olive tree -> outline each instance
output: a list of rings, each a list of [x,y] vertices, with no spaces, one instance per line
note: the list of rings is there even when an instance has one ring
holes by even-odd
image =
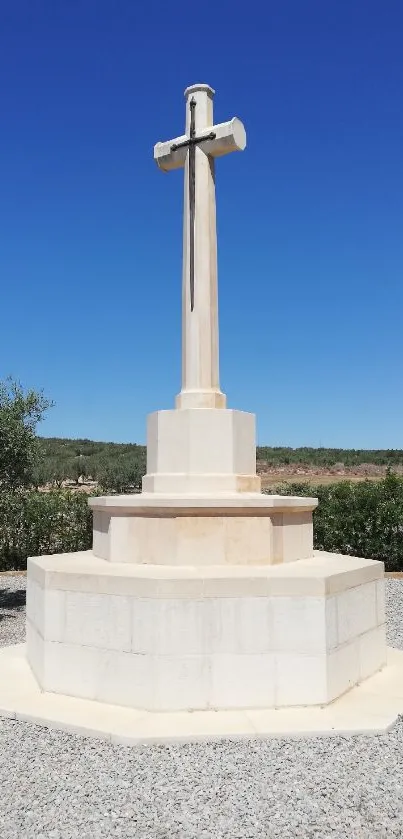
[[[31,390],[24,390],[20,384],[10,378],[0,383],[0,490],[14,490],[29,486],[33,483],[35,470],[40,460],[40,453],[36,431],[37,426],[52,403],[42,393]]]

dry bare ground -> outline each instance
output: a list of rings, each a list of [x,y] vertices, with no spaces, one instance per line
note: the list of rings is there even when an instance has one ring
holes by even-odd
[[[274,488],[282,483],[296,483],[329,484],[342,481],[359,482],[365,480],[380,480],[386,475],[386,467],[373,464],[363,464],[357,467],[345,467],[341,469],[336,466],[331,468],[312,466],[298,465],[294,464],[289,466],[277,467],[271,466],[263,461],[257,461],[257,470],[262,480],[262,489]],[[403,474],[402,466],[397,466],[394,471],[399,474]]]

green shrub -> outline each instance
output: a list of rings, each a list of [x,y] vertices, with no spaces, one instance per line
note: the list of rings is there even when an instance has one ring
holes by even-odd
[[[276,491],[280,494],[314,496],[319,498],[319,505],[314,514],[314,545],[318,549],[383,560],[388,570],[403,570],[403,479],[389,473],[382,481],[344,482],[315,486],[308,484],[290,484],[279,486]],[[63,490],[44,493],[26,490],[13,491],[0,491],[0,570],[25,568],[28,556],[85,550],[90,549],[92,542],[92,517],[87,494]]]
[[[88,496],[83,493],[64,491],[53,491],[44,493],[33,491],[22,490],[14,492],[0,492],[0,570],[17,569],[25,569],[28,556],[85,550],[91,548],[92,540],[92,514],[88,504]]]
[[[386,569],[390,571],[403,570],[403,479],[390,473],[381,481],[365,481],[355,483],[344,481],[327,485],[313,486],[307,483],[282,485],[275,489],[279,494],[313,496],[319,498],[319,505],[313,516],[314,524],[314,545],[316,549],[381,560],[385,562]]]

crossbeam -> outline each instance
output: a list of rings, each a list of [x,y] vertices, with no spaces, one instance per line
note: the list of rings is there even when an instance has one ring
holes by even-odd
[[[198,138],[198,146],[205,155],[216,158],[235,151],[243,151],[246,145],[246,134],[242,121],[235,117],[229,121],[214,125],[206,125],[202,137]],[[190,137],[185,134],[165,142],[158,142],[154,147],[154,159],[158,167],[165,172],[185,167],[186,163]]]

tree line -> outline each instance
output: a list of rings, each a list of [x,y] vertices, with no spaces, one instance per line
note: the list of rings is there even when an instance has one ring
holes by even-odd
[[[307,465],[321,467],[333,467],[339,464],[350,467],[368,464],[380,465],[390,467],[403,465],[403,450],[395,449],[376,450],[372,449],[356,449],[300,447],[296,448],[263,446],[257,448],[257,459],[274,466],[293,465]]]
[[[107,491],[116,492],[137,491],[141,490],[141,480],[146,471],[146,447],[139,445],[96,442],[84,439],[80,440],[57,438],[39,438],[39,459],[33,475],[35,486],[53,485],[60,488],[67,479],[78,483],[81,477],[85,481],[93,480]]]
[[[116,492],[137,491],[141,489],[141,480],[146,471],[146,447],[132,443],[120,444],[109,442],[97,442],[85,439],[39,438],[39,459],[34,471],[34,483],[36,487],[52,485],[60,488],[65,480],[78,482],[81,478],[95,481],[107,491]],[[291,465],[298,466],[329,467],[342,464],[348,468],[365,464],[373,464],[393,467],[403,465],[403,450],[376,450],[328,448],[308,448],[268,447],[257,447],[257,463],[275,467]]]

